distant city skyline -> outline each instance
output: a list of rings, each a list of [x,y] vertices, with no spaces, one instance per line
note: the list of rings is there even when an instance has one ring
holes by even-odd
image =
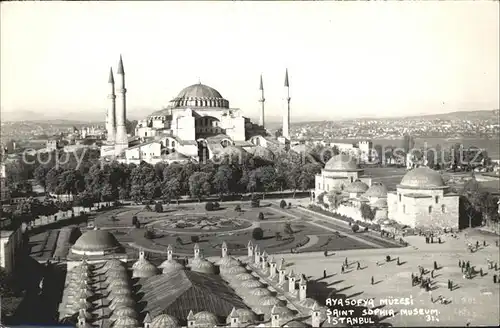
[[[244,115],[254,119],[258,118],[259,78],[263,74],[267,121],[278,121],[284,109],[284,74],[287,67],[290,75],[292,122],[312,120],[423,115],[466,110],[491,110],[499,108],[499,31],[498,2],[398,2],[380,3],[358,2],[290,2],[284,3],[242,2],[16,2],[2,2],[1,7],[1,116],[23,111],[52,118],[75,119],[104,116],[107,104],[107,79],[110,65],[116,70],[119,54],[123,55],[127,82],[129,119],[139,118],[163,107],[185,87],[199,81],[216,89],[236,108],[242,108]]]

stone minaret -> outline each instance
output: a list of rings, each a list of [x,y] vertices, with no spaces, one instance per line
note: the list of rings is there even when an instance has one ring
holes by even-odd
[[[259,101],[261,105],[261,107],[259,119],[259,125],[262,125],[260,126],[265,127],[265,103],[264,92],[262,75],[261,73],[260,78],[260,85],[259,89],[261,94],[260,97]]]
[[[302,301],[306,299],[307,295],[307,283],[303,277],[304,276],[302,276],[299,282],[299,300]]]
[[[274,305],[271,311],[271,327],[280,327],[280,316],[278,310],[277,312],[277,307],[278,306]]]
[[[116,132],[115,149],[115,153],[118,154],[125,149],[128,148],[128,137],[126,131],[126,97],[125,76],[121,54],[117,73],[119,75],[118,84],[118,94],[119,92],[118,100],[119,104],[118,106],[118,110],[116,113]]]
[[[289,281],[288,292],[292,294],[296,293],[295,292],[295,288],[296,278],[293,269],[289,275]]]
[[[285,88],[285,95],[286,105],[285,112],[283,116],[283,129],[282,134],[286,139],[290,139],[290,135],[289,131],[290,127],[290,100],[291,100],[290,96],[289,83],[288,70],[286,69],[284,86]]]
[[[110,105],[107,112],[106,119],[107,141],[110,144],[114,144],[116,135],[116,105],[115,84],[112,67],[110,71],[108,82],[109,86],[109,91],[108,98],[110,101]]]

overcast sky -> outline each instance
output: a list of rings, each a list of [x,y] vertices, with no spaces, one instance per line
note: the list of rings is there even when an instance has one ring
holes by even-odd
[[[90,114],[105,113],[108,102],[107,80],[110,65],[116,71],[119,55],[123,55],[128,93],[129,117],[144,116],[163,107],[185,87],[198,82],[214,87],[230,102],[231,107],[241,108],[246,116],[257,117],[259,76],[263,74],[267,116],[279,116],[284,107],[282,99],[285,68],[289,68],[292,120],[390,116],[447,112],[456,110],[497,109],[499,101],[499,2],[456,1],[401,2],[121,2],[1,2],[1,109],[6,112],[25,110],[64,117],[65,113],[86,112]]]

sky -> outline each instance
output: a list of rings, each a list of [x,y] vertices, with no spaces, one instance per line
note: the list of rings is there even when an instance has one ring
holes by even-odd
[[[279,118],[284,109],[284,69],[290,70],[291,120],[338,119],[360,117],[383,117],[441,113],[464,110],[490,110],[499,108],[499,2],[483,1],[373,2],[178,2],[112,1],[108,2],[1,2],[0,106],[3,114],[24,112],[61,118],[104,117],[109,102],[107,81],[110,65],[116,71],[119,55],[123,55],[126,77],[128,112],[129,118],[139,118],[163,107],[185,87],[200,82],[217,89],[232,107],[242,109],[247,117],[258,118],[259,76],[263,75],[266,103],[266,118]]]

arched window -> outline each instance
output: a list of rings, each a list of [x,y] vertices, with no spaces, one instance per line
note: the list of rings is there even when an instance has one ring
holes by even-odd
[[[439,200],[439,196],[435,196],[435,203],[438,204]]]
[[[172,140],[171,145],[172,148],[175,147],[175,141],[173,141]]]
[[[429,214],[433,213],[432,212],[432,206],[429,206],[428,209]]]
[[[352,184],[353,180],[353,177],[350,177],[350,181]]]
[[[399,198],[399,202],[401,202],[402,198],[401,194],[398,194]]]
[[[441,206],[442,212],[442,213],[446,213],[446,206],[444,204]]]
[[[405,213],[406,213],[406,209],[404,204],[402,207],[402,212]]]

